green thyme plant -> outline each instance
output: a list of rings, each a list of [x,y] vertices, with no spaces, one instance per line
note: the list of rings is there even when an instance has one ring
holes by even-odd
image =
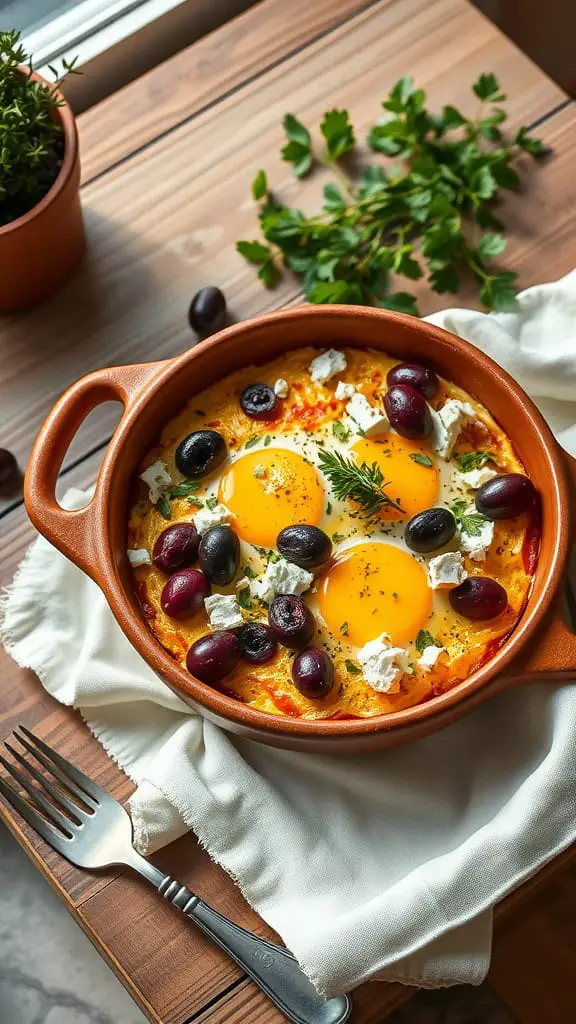
[[[54,67],[49,68],[55,80],[50,86],[33,81],[31,59],[20,42],[20,33],[16,31],[0,32],[0,225],[5,225],[32,209],[48,191],[58,174],[63,158],[63,133],[60,123],[54,116],[56,108],[64,103],[57,93],[65,75],[75,72],[75,62],[63,61],[60,74]],[[23,73],[18,66],[25,66],[27,70]]]
[[[418,314],[415,297],[407,291],[389,292],[390,272],[415,281],[426,275],[431,288],[438,293],[457,293],[463,270],[478,282],[481,304],[490,309],[508,310],[515,305],[515,273],[491,266],[506,244],[493,208],[501,190],[518,187],[517,158],[524,151],[536,157],[546,151],[542,143],[521,127],[511,141],[505,141],[501,127],[508,116],[499,104],[506,99],[494,74],[482,74],[472,88],[480,106],[476,119],[469,119],[453,106],[445,106],[439,115],[425,109],[426,94],[408,77],[400,79],[382,104],[386,116],[371,129],[367,141],[372,151],[397,161],[390,167],[381,162],[366,166],[360,176],[349,177],[340,158],[356,149],[355,132],[346,110],[328,110],[321,123],[322,148],[314,146],[309,130],[289,113],[283,122],[288,140],[281,153],[298,178],[307,176],[318,164],[329,167],[337,180],[325,186],[323,210],[312,217],[279,201],[269,189],[265,171],[259,171],[252,184],[252,196],[260,203],[259,219],[264,241],[238,241],[237,250],[251,263],[259,267],[258,276],[267,288],[277,283],[284,267],[296,273],[310,303],[362,303]]]

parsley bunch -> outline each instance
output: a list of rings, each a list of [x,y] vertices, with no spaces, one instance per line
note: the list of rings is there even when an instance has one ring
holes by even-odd
[[[32,80],[31,58],[20,43],[20,33],[16,31],[0,32],[0,226],[9,223],[34,207],[51,187],[59,172],[63,155],[63,133],[59,120],[54,118],[55,109],[63,103],[57,93],[65,75],[74,71],[74,62],[63,61],[63,74],[51,67],[56,82],[50,86]],[[19,70],[19,66],[27,66],[25,73]]]
[[[318,163],[332,169],[338,182],[325,185],[323,211],[309,218],[302,210],[283,205],[269,190],[265,171],[259,171],[252,184],[253,199],[261,202],[259,217],[264,241],[238,241],[237,250],[251,263],[259,267],[258,276],[268,288],[277,283],[285,266],[299,277],[310,303],[353,303],[371,305],[417,314],[415,296],[405,291],[389,293],[390,272],[415,280],[427,275],[431,288],[438,293],[458,292],[462,270],[471,273],[479,284],[481,304],[490,309],[509,310],[515,305],[515,272],[492,269],[490,264],[505,248],[501,224],[491,208],[501,189],[515,189],[520,181],[513,164],[521,151],[537,156],[544,152],[544,145],[521,127],[511,143],[504,140],[501,127],[508,114],[497,104],[507,99],[493,74],[483,74],[472,88],[481,105],[477,119],[469,120],[454,106],[446,106],[438,116],[425,109],[426,93],[414,87],[411,77],[401,78],[382,105],[387,115],[371,129],[367,141],[372,151],[404,161],[402,166],[367,165],[357,181],[344,173],[341,158],[357,145],[347,110],[328,110],[320,126],[324,146],[318,152],[307,128],[289,113],[283,120],[288,141],[282,150],[282,158],[292,164],[296,177],[305,177]]]

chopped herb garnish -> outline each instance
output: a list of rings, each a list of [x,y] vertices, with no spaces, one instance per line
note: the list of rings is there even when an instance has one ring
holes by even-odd
[[[247,449],[251,448],[257,444],[261,439],[259,435],[249,438],[245,443],[243,448]]]
[[[332,539],[335,543],[339,543],[343,541],[345,539],[345,535],[337,532],[336,532],[332,534]]]
[[[268,562],[272,563],[276,563],[280,561],[281,557],[278,553],[272,550],[268,553]]]
[[[189,504],[199,508],[202,508],[204,505],[204,501],[199,498],[194,496],[190,496],[186,499]]]
[[[252,610],[252,604],[250,596],[250,591],[248,587],[244,587],[240,590],[239,590],[237,595],[240,606],[245,610]]]
[[[243,570],[243,575],[252,580],[256,578],[258,574],[248,565],[246,565]]]
[[[433,465],[432,459],[429,456],[418,453],[411,453],[409,457],[415,462],[426,467],[432,467]]]
[[[162,495],[158,500],[155,506],[157,510],[166,520],[170,520],[172,517],[171,508],[169,503],[167,499]]]
[[[392,598],[394,599],[398,599],[399,596],[397,592],[392,592]]]
[[[489,461],[495,461],[492,455],[489,451],[472,451],[453,456],[456,462],[459,470],[463,473],[469,472],[475,469],[479,469],[486,465]]]
[[[218,504],[218,498],[215,496],[211,496],[206,499],[205,503],[207,508],[211,511],[215,509]]]
[[[349,632],[349,625],[347,621],[345,621],[341,624],[340,629],[340,633],[345,636],[348,636]]]
[[[352,660],[346,659],[345,662],[345,666],[349,674],[356,675],[361,674],[362,671],[360,667],[356,665]]]
[[[328,500],[326,507],[326,514],[329,515],[332,513],[332,503],[329,501]]]
[[[360,466],[351,459],[346,459],[341,453],[320,451],[319,456],[320,468],[328,478],[333,487],[336,498],[343,500],[348,498],[360,505],[366,519],[377,515],[383,508],[392,508],[398,511],[404,511],[398,502],[393,500],[384,490],[388,483],[384,479],[383,475],[375,461],[370,468],[364,461]]]
[[[523,126],[506,139],[502,126],[508,115],[500,104],[506,99],[494,74],[483,73],[471,88],[481,104],[479,115],[471,119],[449,103],[436,113],[426,107],[426,93],[408,75],[401,78],[383,101],[384,114],[371,128],[366,142],[375,153],[393,161],[388,167],[381,162],[366,165],[347,110],[327,110],[320,125],[321,144],[316,143],[307,127],[288,112],[283,121],[287,141],[280,153],[299,179],[321,166],[330,168],[335,178],[324,186],[322,212],[293,208],[271,193],[261,170],[252,183],[252,195],[260,197],[259,221],[264,240],[239,240],[236,250],[255,267],[264,286],[273,287],[287,268],[301,280],[308,302],[367,304],[418,315],[415,294],[402,290],[390,292],[391,275],[400,275],[412,283],[426,276],[429,287],[437,293],[458,293],[462,272],[476,279],[482,305],[504,311],[515,308],[515,273],[493,265],[507,245],[494,210],[503,190],[519,186],[519,159],[525,151],[537,159],[547,148]],[[341,164],[343,154],[351,154],[348,166]],[[352,175],[349,170],[362,165],[363,172]]]
[[[172,499],[174,498],[185,497],[196,491],[200,488],[200,483],[197,481],[183,481],[171,489],[168,496]]]
[[[271,442],[271,437],[270,435],[266,435],[264,438],[263,443],[264,446],[269,446],[269,445]]]
[[[415,645],[417,652],[422,653],[428,646],[442,646],[441,642],[436,638],[434,638],[430,632],[426,630],[420,630],[416,638]]]
[[[340,441],[344,443],[348,441],[350,437],[350,431],[346,429],[341,421],[335,420],[332,425],[332,430],[333,436],[337,438]]]
[[[450,508],[461,530],[471,536],[480,536],[482,527],[487,521],[486,517],[479,513],[470,511],[468,502],[464,499],[458,499],[451,504]]]

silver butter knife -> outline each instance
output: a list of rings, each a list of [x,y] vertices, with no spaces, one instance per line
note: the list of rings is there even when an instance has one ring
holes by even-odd
[[[22,725],[14,734],[24,753],[5,743],[16,764],[0,755],[0,763],[25,793],[26,797],[0,775],[0,793],[41,836],[49,844],[76,866],[88,869],[99,869],[115,865],[124,865],[135,870],[190,919],[244,970],[288,1019],[296,1024],[341,1024],[348,1019],[352,1006],[347,995],[326,1000],[319,995],[289,952],[244,929],[220,914],[174,878],[164,874],[135,850],[132,844],[132,823],[126,811],[110,794]],[[50,779],[38,769],[37,764],[50,773]]]

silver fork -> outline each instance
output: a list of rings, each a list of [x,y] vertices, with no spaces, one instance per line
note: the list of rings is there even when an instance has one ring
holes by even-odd
[[[23,726],[19,726],[21,734],[13,733],[24,753],[5,743],[6,748],[28,775],[0,754],[0,762],[29,798],[24,798],[13,785],[0,775],[0,793],[47,842],[72,863],[81,868],[98,869],[120,864],[134,869],[189,918],[239,965],[259,986],[283,1014],[295,1024],[343,1024],[351,1012],[351,1002],[347,995],[326,1000],[319,996],[290,953],[239,926],[220,914],[172,877],[165,875],[136,851],[132,844],[132,824],[127,812],[110,794]],[[36,766],[34,761],[51,774],[52,779],[47,778]]]

